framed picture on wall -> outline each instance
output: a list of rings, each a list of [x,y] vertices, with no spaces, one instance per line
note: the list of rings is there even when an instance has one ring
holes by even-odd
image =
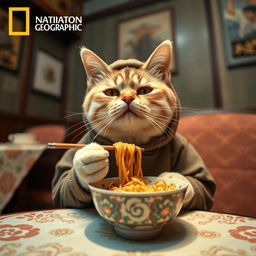
[[[21,52],[21,41],[22,37],[20,36],[9,36],[8,33],[8,12],[0,7],[0,67],[13,71],[17,71],[18,69]],[[23,27],[23,22],[14,16],[13,19],[13,30],[16,31],[21,31]]]
[[[35,60],[35,65],[34,76],[32,85],[32,89],[35,91],[43,93],[53,97],[60,98],[62,93],[63,77],[63,62],[57,58],[44,51],[40,50],[39,49],[36,53]]]
[[[256,0],[219,0],[220,11],[221,15],[223,35],[225,47],[227,64],[228,67],[232,67],[251,64],[256,63]]]
[[[173,9],[166,9],[164,10],[146,14],[142,16],[130,18],[125,20],[119,21],[117,27],[117,59],[125,59],[134,58],[144,62],[151,54],[156,47],[163,41],[167,39],[173,41],[173,55],[172,61],[171,72],[173,73],[177,72],[177,68],[175,46]]]

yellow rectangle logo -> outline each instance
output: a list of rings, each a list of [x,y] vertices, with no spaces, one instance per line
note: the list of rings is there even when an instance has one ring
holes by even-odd
[[[9,27],[8,25],[9,31],[9,35],[20,36],[25,36],[30,35],[30,8],[28,7],[9,7]],[[25,12],[25,31],[13,31],[13,12],[18,12],[16,11],[21,11]]]

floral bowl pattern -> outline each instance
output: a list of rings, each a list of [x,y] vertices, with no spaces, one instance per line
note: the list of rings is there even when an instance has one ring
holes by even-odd
[[[113,224],[116,232],[123,237],[131,239],[148,239],[153,237],[160,233],[163,227],[171,220],[177,216],[181,209],[183,203],[183,199],[187,188],[187,184],[185,181],[172,178],[162,178],[168,183],[176,185],[176,190],[159,192],[122,192],[107,190],[107,189],[111,183],[118,184],[118,178],[107,178],[97,183],[89,185],[91,192],[94,204],[100,216]],[[152,185],[159,177],[145,177]]]

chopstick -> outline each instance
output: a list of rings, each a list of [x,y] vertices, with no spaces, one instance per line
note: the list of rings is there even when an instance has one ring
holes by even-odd
[[[81,144],[65,143],[48,143],[48,148],[57,149],[64,149],[79,148],[77,149],[82,148],[86,146],[86,144]],[[102,145],[103,148],[107,150],[115,150],[115,147],[110,145]]]
[[[85,147],[86,145],[87,144],[83,144],[67,143],[48,143],[48,148],[55,149],[68,149],[75,148],[79,149]],[[103,148],[107,150],[115,150],[115,147],[110,145],[102,145]],[[144,148],[142,148],[142,151],[144,151]]]

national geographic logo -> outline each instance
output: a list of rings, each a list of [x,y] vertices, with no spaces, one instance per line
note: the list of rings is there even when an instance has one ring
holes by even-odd
[[[34,27],[35,31],[39,31],[43,32],[48,31],[82,31],[83,20],[83,16],[35,16]],[[9,32],[8,34],[12,36],[26,36],[30,35],[30,8],[28,7],[9,7]],[[13,23],[15,12],[25,12],[25,19],[24,24],[25,22],[25,30],[23,31],[17,31],[15,30],[14,21]]]
[[[8,25],[9,30],[8,34],[12,36],[26,36],[30,35],[30,8],[28,7],[9,7],[9,27]],[[14,31],[13,24],[13,18],[14,12],[25,12],[25,30],[23,31]]]

